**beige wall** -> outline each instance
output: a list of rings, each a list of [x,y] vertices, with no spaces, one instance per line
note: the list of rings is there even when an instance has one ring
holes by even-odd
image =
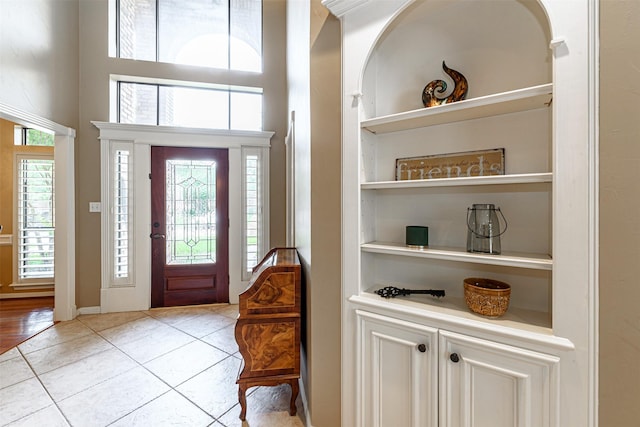
[[[78,0],[0,0],[0,102],[75,129],[78,124],[78,72]]]
[[[295,216],[292,220],[294,224],[294,234],[291,238],[298,251],[303,271],[302,278],[303,298],[302,321],[301,373],[308,405],[307,411],[314,410],[313,396],[311,384],[309,360],[313,349],[312,342],[313,336],[309,322],[311,307],[311,300],[309,289],[314,283],[311,274],[311,171],[310,148],[311,143],[310,114],[310,51],[309,47],[310,21],[310,2],[287,0],[287,50],[288,58],[296,58],[296,61],[287,60],[288,92],[288,107],[291,114],[290,128],[293,135],[293,162],[295,166],[293,181],[293,201]],[[314,420],[307,420],[313,425]]]
[[[312,17],[311,28],[312,42],[310,58],[311,120],[311,248],[312,255],[311,272],[312,282],[308,292],[311,309],[307,319],[312,339],[308,362],[311,375],[312,419],[314,427],[331,427],[340,425],[341,392],[341,178],[341,56],[340,23],[332,14],[322,19],[324,9],[319,0],[313,0],[312,5]]]
[[[640,2],[636,0],[600,0],[600,249],[600,401],[599,414],[601,427],[629,427],[638,425],[640,418],[640,284],[638,280],[640,269],[640,226],[638,222],[640,215]]]
[[[12,192],[13,182],[13,123],[0,119],[0,220],[0,224],[3,227],[2,234],[9,235],[13,233],[13,196]],[[11,292],[9,286],[12,282],[13,252],[12,246],[6,245],[7,246],[0,245],[0,293]]]
[[[341,190],[340,41],[340,23],[316,0],[305,2],[293,0],[288,2],[288,57],[296,59],[288,63],[289,91],[289,109],[295,112],[295,243],[300,254],[304,272],[305,297],[304,301],[303,376],[311,424],[315,427],[335,427],[340,425],[341,392],[340,357],[341,327]]]

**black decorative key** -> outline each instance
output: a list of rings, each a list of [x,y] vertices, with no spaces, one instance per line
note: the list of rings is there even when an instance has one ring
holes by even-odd
[[[445,297],[445,290],[413,290],[389,286],[376,290],[375,292],[382,297],[387,298],[393,298],[397,296],[404,296],[412,294],[426,294],[431,295],[437,297]]]

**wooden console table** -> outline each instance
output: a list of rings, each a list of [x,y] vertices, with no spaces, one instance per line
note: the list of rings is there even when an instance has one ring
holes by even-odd
[[[239,295],[239,314],[235,329],[235,336],[243,361],[237,380],[239,401],[241,405],[240,419],[244,421],[246,417],[246,390],[254,386],[273,386],[285,383],[291,386],[291,396],[289,412],[292,416],[296,414],[296,401],[299,391],[298,381],[300,373],[301,286],[300,282],[301,274],[300,262],[295,248],[273,248],[254,269],[247,289]]]

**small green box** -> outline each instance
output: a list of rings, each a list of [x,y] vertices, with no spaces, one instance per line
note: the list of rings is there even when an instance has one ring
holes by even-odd
[[[413,248],[424,248],[428,247],[428,227],[424,226],[406,226],[406,245]]]

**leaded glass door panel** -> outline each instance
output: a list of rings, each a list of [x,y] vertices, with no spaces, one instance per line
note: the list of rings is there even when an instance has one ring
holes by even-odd
[[[224,149],[162,147],[152,147],[152,171],[151,175],[152,199],[151,237],[152,241],[152,307],[157,307],[228,302],[228,151]]]

